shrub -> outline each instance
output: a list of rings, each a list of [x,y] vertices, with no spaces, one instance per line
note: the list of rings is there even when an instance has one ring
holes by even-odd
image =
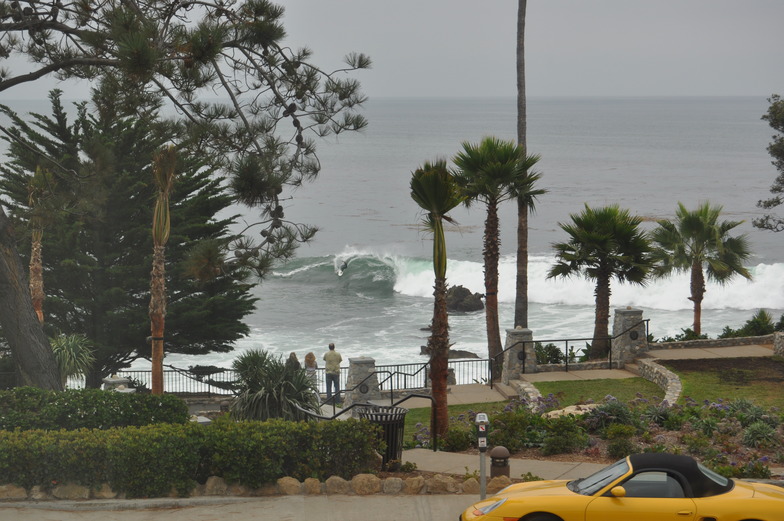
[[[617,459],[622,458],[635,451],[635,446],[631,439],[636,434],[636,429],[633,425],[619,424],[611,424],[605,430],[605,438],[609,440],[607,451],[609,456]]]
[[[475,438],[475,434],[470,430],[460,425],[450,425],[447,430],[444,436],[440,438],[440,448],[445,451],[450,452],[459,452],[464,451],[471,447]]]
[[[308,377],[304,369],[283,362],[282,357],[275,357],[262,350],[251,350],[242,354],[234,361],[233,366],[238,375],[238,380],[235,384],[238,391],[237,399],[233,402],[231,412],[234,417],[241,420],[266,420],[272,418],[279,418],[293,420],[308,420],[312,418],[305,411],[317,412],[319,408],[318,399],[312,380]]]
[[[767,423],[760,421],[756,421],[748,426],[743,433],[743,443],[745,446],[754,448],[771,446],[777,443],[777,434],[776,429]]]
[[[576,418],[572,416],[561,416],[550,420],[547,424],[547,433],[544,438],[541,452],[545,455],[549,455],[573,452],[585,448],[588,442],[588,437]]]
[[[488,437],[489,444],[493,446],[505,446],[512,454],[526,447],[537,446],[541,445],[545,432],[544,421],[541,416],[533,414],[524,408],[511,412],[503,412],[492,417],[490,424],[490,431]]]
[[[735,330],[726,325],[718,338],[734,338],[767,335],[773,333],[775,328],[772,317],[765,309],[761,309],[740,328]]]
[[[638,419],[629,406],[613,397],[608,397],[605,402],[592,410],[584,417],[584,423],[587,429],[592,432],[602,431],[612,424],[636,425]]]
[[[729,410],[732,415],[736,417],[743,427],[747,427],[753,423],[762,421],[775,428],[779,423],[778,417],[770,415],[766,409],[754,404],[749,399],[740,398],[729,403]]]
[[[539,342],[535,342],[536,363],[541,365],[548,364],[556,364],[563,363],[565,359],[565,355],[555,344],[551,343],[544,345]]]
[[[273,482],[284,475],[302,480],[312,477],[323,480],[332,475],[349,478],[359,473],[372,471],[377,461],[376,451],[383,450],[378,440],[379,427],[368,422],[350,419],[345,421],[321,422],[289,422],[278,420],[263,423],[219,421],[209,425],[187,424],[166,424],[103,430],[53,431],[32,430],[0,431],[0,483],[13,483],[29,489],[34,486],[49,488],[58,483],[70,483],[92,487],[105,483],[128,497],[167,496],[174,490],[185,496],[197,482],[203,482],[211,475],[221,476],[229,482],[254,487]]]
[[[31,387],[20,387],[7,391],[0,391],[0,429],[11,430],[17,428],[25,430],[32,429],[57,430],[62,429],[71,430],[83,428],[109,429],[114,427],[137,426],[160,423],[186,423],[189,417],[187,406],[183,400],[173,395],[157,395],[111,392],[94,389],[89,389],[58,391],[48,391]]]

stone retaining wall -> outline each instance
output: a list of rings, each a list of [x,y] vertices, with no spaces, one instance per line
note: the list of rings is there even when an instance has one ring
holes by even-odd
[[[712,339],[703,339],[672,342],[649,343],[647,350],[670,349],[705,348],[730,347],[748,345],[767,345],[774,344],[774,334],[760,336],[736,338]]]
[[[191,491],[190,497],[213,497],[220,496],[251,497],[285,495],[357,495],[361,496],[376,494],[399,495],[442,494],[480,494],[480,483],[474,476],[463,480],[444,474],[435,474],[428,478],[417,476],[406,478],[395,477],[381,478],[372,474],[360,474],[349,480],[333,476],[322,482],[314,478],[307,478],[303,482],[291,477],[284,477],[260,489],[252,489],[239,485],[229,485],[221,477],[211,476],[204,485],[199,485]],[[124,495],[115,493],[105,484],[99,489],[91,489],[82,485],[64,484],[56,485],[47,491],[35,486],[30,490],[14,485],[0,485],[0,501],[18,501],[112,499],[125,499]],[[513,483],[508,476],[498,476],[488,480],[486,488],[488,494],[493,494]]]
[[[682,391],[682,385],[678,376],[655,361],[650,359],[637,359],[639,375],[657,385],[664,391],[664,401],[671,405],[675,404],[679,398]]]
[[[776,332],[773,339],[774,351],[774,355],[779,356],[784,356],[784,332]]]
[[[591,361],[587,362],[576,362],[568,364],[568,370],[573,371],[602,369],[619,368],[617,362],[613,361],[611,367],[609,361]],[[536,366],[537,372],[565,372],[567,368],[567,364],[542,364]]]

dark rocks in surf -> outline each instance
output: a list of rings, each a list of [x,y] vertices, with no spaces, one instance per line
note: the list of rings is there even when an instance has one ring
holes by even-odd
[[[472,352],[463,350],[455,349],[450,349],[448,355],[448,359],[479,359],[480,356]],[[424,345],[419,347],[421,348],[420,354],[429,356],[429,350],[427,346]]]
[[[453,312],[469,312],[480,311],[484,309],[484,304],[482,300],[482,294],[478,293],[473,293],[465,287],[459,285],[448,288],[446,298],[448,311]]]

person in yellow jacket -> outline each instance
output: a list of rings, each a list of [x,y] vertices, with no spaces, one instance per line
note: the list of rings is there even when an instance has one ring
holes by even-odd
[[[329,343],[329,350],[324,354],[323,359],[325,362],[325,375],[326,383],[327,401],[330,401],[333,395],[332,389],[334,386],[335,398],[336,403],[340,401],[340,364],[342,361],[342,357],[335,349],[334,343]]]

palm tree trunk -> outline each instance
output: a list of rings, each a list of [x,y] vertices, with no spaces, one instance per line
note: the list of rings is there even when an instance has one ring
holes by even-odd
[[[11,349],[16,365],[20,372],[23,384],[50,390],[62,390],[59,368],[47,338],[33,309],[27,276],[17,250],[9,219],[0,206],[0,325]]]
[[[589,358],[594,359],[602,359],[606,357],[609,352],[610,347],[609,334],[609,312],[611,290],[610,287],[610,278],[607,274],[602,274],[597,277],[597,283],[595,291],[595,324],[592,345],[589,354]]]
[[[701,263],[696,262],[691,265],[690,290],[691,296],[688,298],[693,301],[693,316],[694,322],[693,327],[694,333],[698,338],[701,334],[701,303],[703,300],[705,292],[705,282]]]
[[[446,280],[438,277],[435,282],[434,297],[434,313],[431,334],[428,343],[430,354],[430,370],[431,390],[434,403],[431,409],[431,436],[444,436],[447,430],[449,417],[448,413],[447,390],[449,341],[448,326],[448,317],[446,305]]]
[[[498,274],[499,252],[499,226],[496,203],[488,203],[487,219],[485,223],[484,252],[486,312],[486,325],[489,357],[493,360],[493,379],[500,378],[503,365],[503,361],[500,356],[502,349],[498,311]]]
[[[33,230],[31,245],[31,253],[29,265],[30,290],[33,307],[40,323],[44,323],[43,307],[44,295],[42,257],[42,238],[43,230],[39,228]]]
[[[153,264],[151,275],[151,297],[149,309],[149,314],[151,322],[152,350],[151,356],[152,366],[152,394],[163,394],[163,366],[164,340],[166,305],[165,274],[165,247],[156,245],[154,249]]]
[[[528,327],[528,206],[522,199],[518,199],[518,212],[516,292],[515,301],[514,326]],[[526,150],[527,130],[527,116],[525,76],[525,23],[527,4],[527,0],[518,0],[518,9],[517,42],[516,46],[517,70],[517,136],[518,144]]]
[[[528,210],[528,206],[523,199],[518,199],[517,257],[516,262],[517,271],[516,274],[516,294],[515,303],[514,326],[519,326],[524,328],[528,328]]]

